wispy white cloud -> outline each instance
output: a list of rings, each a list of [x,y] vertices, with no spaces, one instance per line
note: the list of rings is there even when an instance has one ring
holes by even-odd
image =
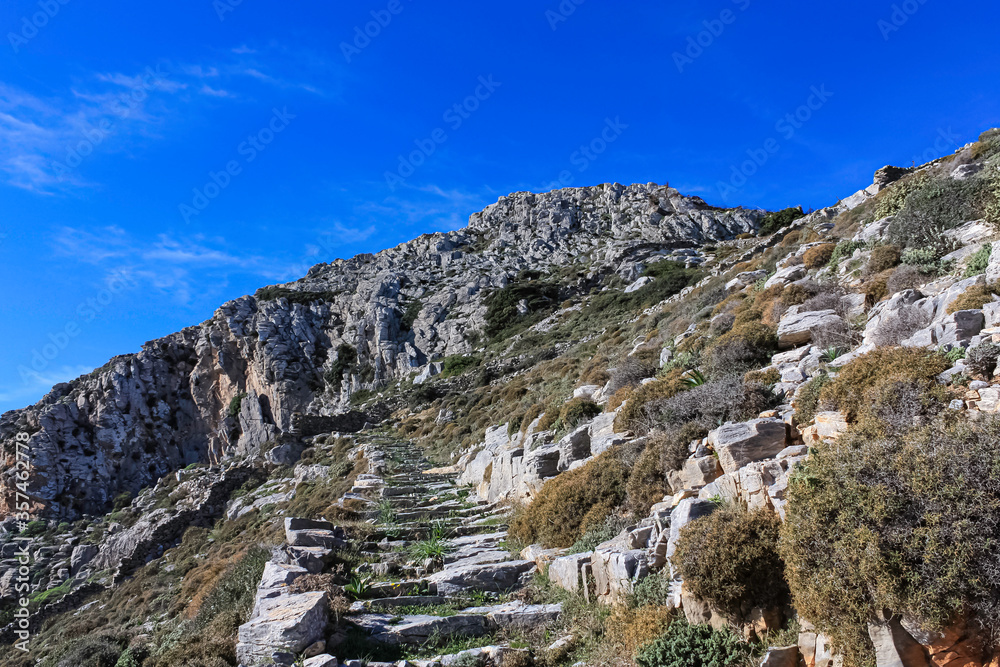
[[[177,112],[181,105],[190,109],[200,100],[208,102],[251,100],[260,86],[327,96],[328,92],[312,81],[324,81],[324,86],[336,85],[335,65],[321,55],[273,45],[261,52],[245,47],[224,53],[213,63],[160,63],[136,72],[95,72],[76,81],[60,93],[38,94],[0,82],[0,179],[16,187],[42,194],[53,194],[66,189],[95,185],[84,176],[87,170],[78,168],[97,152],[133,152],[137,142],[161,138],[165,127],[192,114]]]
[[[495,191],[485,187],[478,191],[469,191],[457,189],[446,189],[434,184],[418,186],[406,184],[403,187],[410,192],[391,196],[379,203],[363,203],[358,208],[359,212],[367,213],[379,220],[393,220],[402,217],[408,224],[438,231],[454,231],[467,226],[469,215],[482,209],[484,205],[497,196]]]
[[[124,272],[154,289],[169,294],[175,303],[190,306],[196,299],[210,300],[215,298],[215,291],[226,285],[232,274],[257,275],[267,282],[285,282],[302,276],[308,267],[304,262],[283,264],[265,256],[235,252],[224,238],[195,235],[180,237],[162,233],[153,240],[143,241],[119,228],[111,227],[94,230],[63,227],[52,243],[57,255],[99,267],[110,276]],[[206,290],[205,285],[213,285],[216,290]]]

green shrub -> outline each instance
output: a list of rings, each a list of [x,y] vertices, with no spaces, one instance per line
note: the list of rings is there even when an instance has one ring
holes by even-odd
[[[558,287],[539,278],[540,274],[525,274],[504,288],[496,291],[486,298],[485,302],[487,307],[485,333],[491,338],[507,337],[500,335],[525,325],[531,320],[555,307],[558,294]],[[525,302],[528,312],[524,315],[520,314],[518,307],[521,301]]]
[[[876,221],[897,214],[903,207],[909,194],[921,186],[925,178],[922,174],[915,174],[903,178],[890,185],[878,193],[874,199],[873,213],[870,221]]]
[[[785,227],[786,227],[805,215],[801,206],[787,208],[779,211],[769,212],[763,217],[758,233],[761,236],[768,236]]]
[[[634,516],[648,516],[651,506],[660,502],[671,490],[663,470],[662,461],[664,450],[673,446],[676,442],[661,435],[650,438],[639,457],[630,474],[626,487],[629,509]],[[684,459],[687,459],[687,447],[685,442],[683,448]]]
[[[739,322],[729,331],[713,341],[705,351],[706,368],[713,374],[728,374],[736,372],[744,372],[768,362],[771,356],[778,348],[776,329],[765,324],[758,317],[749,321]]]
[[[963,310],[981,310],[987,303],[991,303],[994,299],[994,296],[1000,294],[1000,285],[996,284],[977,284],[969,287],[960,295],[948,305],[946,311],[950,314]]]
[[[803,263],[807,269],[818,269],[827,265],[832,258],[835,248],[835,244],[822,244],[808,249],[803,255]]]
[[[627,396],[627,401],[618,413],[615,419],[614,426],[615,432],[623,432],[629,430],[635,430],[641,432],[648,432],[655,424],[657,420],[655,415],[651,415],[646,406],[658,399],[669,398],[691,387],[682,380],[683,370],[676,369],[663,378],[655,380],[628,391]]]
[[[651,574],[637,583],[634,587],[629,602],[629,606],[636,607],[672,605],[671,580],[668,571],[659,571]]]
[[[929,629],[945,627],[957,617],[970,617],[994,634],[1000,626],[1000,555],[995,548],[1000,530],[993,518],[1000,514],[1000,422],[995,417],[974,422],[950,419],[889,437],[874,437],[859,429],[851,429],[835,442],[821,446],[792,476],[780,546],[796,610],[832,638],[836,650],[845,654],[848,666],[874,663],[867,627],[868,621],[884,611],[905,616]]]
[[[454,355],[447,357],[444,361],[441,377],[444,378],[461,375],[470,370],[480,365],[481,361],[480,357],[473,355],[466,356],[464,355]]]
[[[330,291],[316,292],[299,291],[278,287],[266,287],[260,289],[256,292],[255,297],[258,301],[264,302],[277,300],[282,298],[286,299],[289,303],[306,305],[317,302],[333,302],[339,293]]]
[[[108,637],[100,636],[86,636],[73,641],[65,652],[60,655],[57,662],[53,663],[58,667],[115,667],[122,650],[120,646]]]
[[[418,299],[414,299],[408,303],[400,318],[400,328],[401,332],[408,332],[412,330],[412,326],[422,310],[424,305],[422,301]]]
[[[741,504],[724,506],[711,514],[693,521],[682,529],[672,563],[680,573],[688,590],[697,597],[710,603],[733,620],[740,620],[745,612],[753,608],[774,609],[788,602],[788,589],[784,577],[784,564],[778,553],[780,518],[767,508],[749,513]]]
[[[874,275],[895,267],[899,265],[901,260],[901,250],[898,246],[892,245],[881,245],[873,248],[864,271],[865,275]]]
[[[984,273],[987,269],[991,255],[992,249],[992,243],[987,243],[982,246],[969,260],[966,267],[965,276],[972,277]]]
[[[572,546],[590,528],[601,524],[625,498],[625,488],[628,472],[617,450],[609,450],[580,468],[566,472],[546,482],[533,502],[517,512],[510,526],[510,536],[525,544],[540,543],[549,548]]]
[[[804,385],[798,392],[795,399],[796,417],[796,421],[800,424],[807,424],[814,419],[817,409],[822,391],[832,380],[826,372],[821,372]]]
[[[231,399],[227,412],[228,416],[232,419],[238,419],[241,410],[242,402],[247,396],[247,392],[240,392]]]
[[[928,388],[936,385],[936,377],[949,368],[950,364],[942,355],[921,349],[898,347],[877,349],[853,360],[842,368],[835,379],[821,390],[820,402],[823,406],[845,411],[849,420],[855,420],[867,402],[866,392],[877,392],[888,384],[902,381],[915,383]]]
[[[841,261],[852,256],[855,251],[864,247],[864,243],[851,241],[841,241],[836,246],[828,264],[836,268]]]
[[[639,667],[733,667],[741,664],[751,656],[750,647],[728,630],[715,630],[709,625],[691,625],[683,618],[677,618],[670,626],[667,632],[652,642],[640,648],[635,655],[635,660]]]
[[[909,248],[901,254],[901,264],[917,268],[921,273],[932,276],[942,275],[951,270],[951,262],[942,261],[942,256],[948,249],[931,246]]]
[[[563,406],[560,412],[559,418],[564,428],[573,428],[579,424],[595,417],[602,412],[600,407],[590,399],[579,397],[570,400]]]
[[[1000,129],[994,128],[981,134],[977,142],[972,148],[972,157],[976,160],[985,160],[999,153],[1000,153]]]
[[[27,525],[21,530],[20,535],[22,537],[30,538],[38,536],[42,534],[46,531],[47,525],[44,520],[34,520],[27,523]]]
[[[124,491],[114,498],[113,503],[113,511],[119,511],[131,505],[132,498],[131,493],[127,491]]]
[[[114,667],[140,667],[141,664],[131,649],[126,649],[120,656]]]
[[[1000,346],[990,343],[982,343],[968,350],[965,357],[966,367],[973,374],[987,378],[991,378],[1000,358]]]
[[[905,202],[887,229],[887,236],[892,243],[909,248],[934,247],[942,256],[956,247],[954,241],[945,237],[943,233],[958,226],[967,221],[978,219],[984,190],[988,186],[985,180],[977,177],[961,181],[949,178],[922,178],[906,196]]]
[[[335,392],[339,392],[342,386],[344,373],[350,371],[355,367],[358,358],[356,349],[352,346],[346,343],[341,343],[336,350],[336,358],[331,367],[325,374],[325,380],[332,387]]]
[[[613,539],[619,535],[626,529],[634,525],[628,518],[616,513],[612,513],[605,518],[603,522],[588,528],[584,533],[569,549],[568,554],[577,554],[592,551],[598,546]]]

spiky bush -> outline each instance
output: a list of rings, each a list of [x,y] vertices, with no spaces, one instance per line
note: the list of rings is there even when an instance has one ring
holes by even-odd
[[[513,538],[526,544],[541,543],[550,548],[571,546],[590,528],[603,522],[625,499],[628,470],[622,462],[618,450],[609,450],[582,467],[564,473],[546,482],[533,502],[516,513],[510,527],[510,533]]]
[[[788,589],[784,577],[784,564],[778,552],[778,542],[781,520],[770,510],[747,511],[742,505],[726,505],[711,514],[693,521],[682,529],[672,563],[680,573],[688,590],[697,597],[710,603],[732,620],[740,621],[754,607],[769,609],[784,605],[788,600]]]
[[[992,519],[1000,514],[1000,420],[993,418],[972,422],[950,418],[916,429],[877,438],[864,429],[852,429],[834,443],[822,445],[792,478],[780,546],[796,610],[832,638],[837,651],[845,654],[848,666],[875,662],[867,632],[867,623],[883,611],[906,616],[930,629],[945,627],[957,617],[968,616],[994,633],[1000,626],[1000,555],[994,547],[1000,537],[1000,526]]]
[[[951,365],[943,355],[920,349],[898,347],[880,348],[854,359],[840,370],[835,380],[823,389],[820,396],[821,407],[845,411],[849,419],[854,420],[869,402],[867,398],[873,392],[877,392],[887,384],[902,381],[917,383],[928,389],[936,385],[936,377],[948,369]]]

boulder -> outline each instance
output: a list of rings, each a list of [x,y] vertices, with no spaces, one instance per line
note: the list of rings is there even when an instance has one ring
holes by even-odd
[[[591,562],[595,585],[596,594],[601,602],[614,605],[623,603],[634,590],[634,585],[649,575],[649,552],[645,549],[621,550],[624,546],[613,541],[595,549]]]
[[[338,662],[337,658],[328,654],[322,654],[306,659],[303,663],[303,667],[338,667]]]
[[[820,310],[793,314],[783,317],[778,326],[777,332],[779,347],[786,349],[796,347],[810,342],[813,338],[815,332],[825,330],[836,330],[844,328],[844,323],[841,317],[833,310]]]
[[[578,427],[562,438],[558,444],[559,452],[558,471],[563,472],[569,469],[574,463],[585,460],[591,456],[590,424]]]
[[[806,277],[807,271],[803,265],[794,265],[780,269],[765,283],[765,287],[769,288],[776,285],[786,285]]]
[[[85,566],[98,554],[99,548],[95,545],[79,545],[73,549],[70,560],[70,568],[71,574],[75,576]]]
[[[695,489],[703,487],[718,478],[723,472],[718,459],[714,456],[707,456],[699,458],[686,460],[680,471],[671,471],[667,477],[671,488],[675,493],[684,489]]]
[[[727,473],[736,473],[740,468],[749,463],[774,457],[787,446],[787,426],[782,420],[771,418],[733,424],[727,424],[709,433],[708,443],[716,452],[723,470]]]
[[[624,293],[629,294],[638,291],[650,283],[654,282],[654,278],[647,276],[639,278],[625,288]]]
[[[479,637],[488,633],[486,616],[480,615],[457,615],[446,617],[421,615],[405,617],[402,623],[395,625],[386,624],[380,631],[373,634],[372,639],[380,643],[418,645],[426,644],[432,636],[447,637]]]
[[[770,647],[760,663],[760,667],[798,667],[799,661],[799,650],[797,645],[785,647]]]
[[[875,649],[877,667],[927,667],[929,663],[922,647],[902,626],[898,618],[893,618],[877,623],[868,623],[869,634]]]
[[[580,577],[584,564],[589,564],[594,552],[586,552],[564,556],[554,559],[550,564],[547,571],[549,580],[558,586],[568,591],[574,592],[580,589]]]
[[[437,585],[439,593],[446,595],[469,589],[475,589],[490,592],[505,593],[526,584],[536,570],[535,562],[523,560],[515,560],[498,563],[482,564],[463,564],[447,568],[431,575],[428,580]]]
[[[261,602],[254,618],[238,628],[237,658],[248,667],[264,664],[276,650],[296,654],[324,638],[327,622],[327,594],[319,592],[291,595],[283,595]]]
[[[1000,280],[1000,240],[992,244],[991,256],[985,274],[985,280],[989,283],[993,283]]]

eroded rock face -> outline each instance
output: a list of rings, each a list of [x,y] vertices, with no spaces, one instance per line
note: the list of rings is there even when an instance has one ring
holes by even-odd
[[[711,432],[708,437],[709,443],[718,455],[720,464],[725,472],[729,474],[737,473],[743,466],[753,462],[774,457],[787,446],[787,426],[783,421],[776,419],[758,419],[751,421],[725,425]]]
[[[484,299],[491,289],[504,287],[526,266],[543,272],[588,256],[591,270],[582,283],[593,284],[614,273],[634,281],[646,260],[754,230],[762,212],[741,209],[719,210],[666,186],[616,184],[538,194],[516,193],[473,215],[466,230],[427,235],[383,252],[314,266],[303,280],[223,304],[211,320],[145,345],[139,353],[118,357],[94,373],[58,387],[36,405],[0,416],[0,443],[7,458],[13,455],[17,432],[29,432],[34,466],[30,490],[39,513],[66,519],[106,512],[112,499],[125,490],[135,494],[169,472],[196,462],[217,462],[234,452],[249,453],[295,429],[297,418],[334,415],[346,411],[351,392],[374,388],[419,369],[426,378],[435,373],[434,358],[470,352],[469,336],[483,331]],[[0,519],[11,512],[12,465],[0,480]],[[412,323],[402,319],[406,310],[417,311]]]

